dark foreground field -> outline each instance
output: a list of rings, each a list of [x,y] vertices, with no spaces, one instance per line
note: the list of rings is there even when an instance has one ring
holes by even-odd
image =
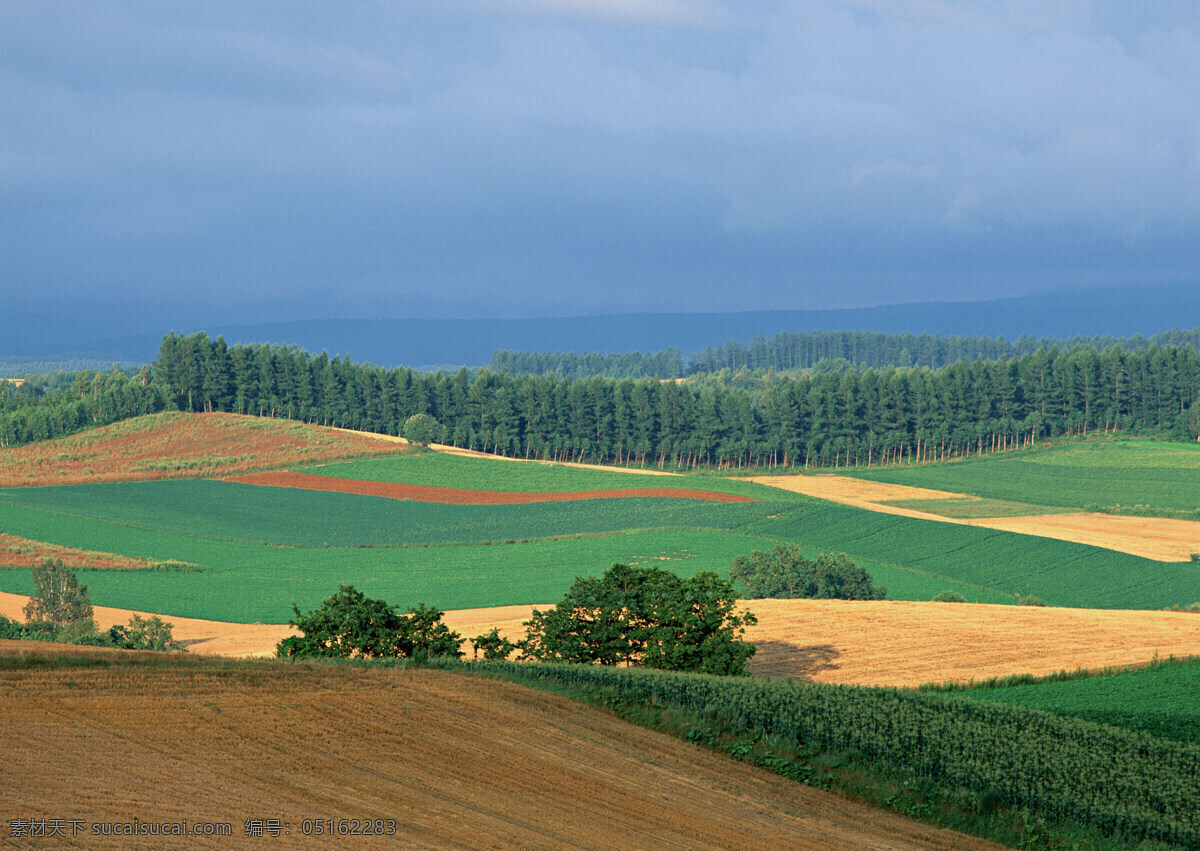
[[[0,712],[0,779],[6,819],[61,819],[67,836],[54,847],[318,847],[331,839],[303,833],[332,818],[333,832],[368,823],[395,835],[337,839],[343,847],[690,847],[955,849],[993,846],[872,809],[734,761],[710,751],[628,723],[568,699],[514,684],[440,671],[222,662],[116,654],[39,664],[16,658],[12,644],[0,659],[0,689],[21,699],[5,701]],[[229,823],[232,837],[95,837],[91,824],[150,822]],[[278,820],[283,837],[273,840],[246,836],[247,820]],[[4,841],[23,847],[5,824]],[[72,819],[83,827],[72,841]]]

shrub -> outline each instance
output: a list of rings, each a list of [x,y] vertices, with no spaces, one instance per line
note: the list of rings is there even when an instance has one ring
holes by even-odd
[[[1017,603],[1022,606],[1038,606],[1043,607],[1047,604],[1040,598],[1031,594],[1029,595],[1024,595],[1019,597]]]
[[[421,603],[404,615],[384,601],[368,598],[351,586],[340,586],[338,592],[325,600],[320,608],[304,614],[293,604],[295,616],[288,622],[303,634],[285,639],[277,645],[276,654],[282,658],[314,657],[355,658],[406,657],[424,660],[434,656],[461,656],[461,637],[441,622],[443,612]]]
[[[524,658],[546,661],[635,666],[726,675],[741,675],[755,648],[741,639],[745,626],[758,622],[751,612],[735,613],[736,596],[732,585],[711,572],[701,572],[686,580],[660,568],[615,564],[600,577],[578,577],[557,607],[543,612],[536,609],[526,624],[526,637],[518,644]]]
[[[796,543],[777,545],[772,552],[753,551],[750,557],[740,556],[734,558],[730,573],[731,579],[747,586],[747,596],[751,598],[803,598],[865,600],[885,599],[886,589],[873,587],[872,577],[845,554],[820,554],[815,562],[805,559]]]
[[[959,593],[952,590],[945,590],[932,599],[935,602],[960,603],[967,602],[966,598]]]

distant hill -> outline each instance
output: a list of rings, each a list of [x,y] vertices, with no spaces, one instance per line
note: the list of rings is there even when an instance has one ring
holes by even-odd
[[[647,313],[555,318],[501,319],[314,319],[246,324],[210,316],[202,324],[161,327],[114,318],[86,326],[110,328],[110,333],[92,334],[81,326],[79,318],[12,312],[0,315],[0,356],[34,359],[75,358],[145,362],[152,360],[165,331],[206,331],[212,336],[223,335],[228,342],[295,344],[312,352],[326,351],[385,366],[448,367],[485,365],[497,349],[524,351],[629,352],[678,348],[687,354],[726,342],[789,331],[855,330],[965,335],[1071,337],[1077,335],[1150,335],[1166,329],[1200,327],[1200,285],[1175,285],[1151,287],[1119,287],[1022,296],[989,301],[912,303],[853,309],[754,311],[731,313]]]

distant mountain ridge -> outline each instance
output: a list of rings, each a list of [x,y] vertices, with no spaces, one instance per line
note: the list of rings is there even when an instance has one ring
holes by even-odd
[[[152,320],[145,311],[135,326],[121,316],[92,313],[92,321],[17,310],[0,314],[0,356],[44,359],[81,357],[140,362],[153,360],[163,334],[171,330],[186,333],[202,330],[233,343],[266,342],[297,345],[312,352],[324,351],[386,366],[438,367],[483,366],[496,350],[600,352],[657,351],[674,346],[686,354],[733,340],[748,341],[759,333],[769,337],[781,332],[845,330],[965,335],[1063,337],[1079,335],[1148,335],[1168,329],[1200,327],[1200,285],[1105,288],[1020,296],[981,302],[936,302],[899,304],[853,309],[752,311],[728,313],[640,313],[552,318],[496,319],[307,319],[292,321],[244,323],[208,316],[203,324],[148,325]],[[112,329],[107,333],[93,333],[97,327]]]

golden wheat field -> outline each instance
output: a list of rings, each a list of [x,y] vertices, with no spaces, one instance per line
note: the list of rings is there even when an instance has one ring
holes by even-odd
[[[1139,665],[1160,658],[1200,655],[1200,613],[1109,610],[896,601],[752,600],[740,603],[757,615],[759,623],[747,630],[746,638],[759,648],[749,667],[755,675],[808,679],[819,682],[866,685],[915,686],[930,682],[979,679],[1027,673],[1039,675],[1065,670]],[[286,625],[229,623],[165,616],[174,626],[174,634],[194,655],[271,656],[277,643],[293,631]],[[514,641],[522,636],[533,605],[446,611],[444,622],[467,639],[495,628]],[[128,621],[135,612],[96,606],[95,617],[100,628]],[[19,619],[27,597],[0,593],[0,614]]]
[[[54,847],[330,847],[330,836],[312,836],[319,822],[337,831],[368,824],[385,835],[335,838],[342,847],[569,848],[700,848],[955,849],[996,847],[984,842],[903,819],[791,781],[558,696],[508,683],[446,672],[255,662],[217,662],[109,652],[108,663],[0,670],[0,688],[13,698],[0,703],[0,783],[7,818],[52,818],[80,826],[81,835],[57,840]],[[145,822],[230,825],[230,837],[95,837],[92,824]],[[246,837],[248,819],[279,827],[278,839]]]

